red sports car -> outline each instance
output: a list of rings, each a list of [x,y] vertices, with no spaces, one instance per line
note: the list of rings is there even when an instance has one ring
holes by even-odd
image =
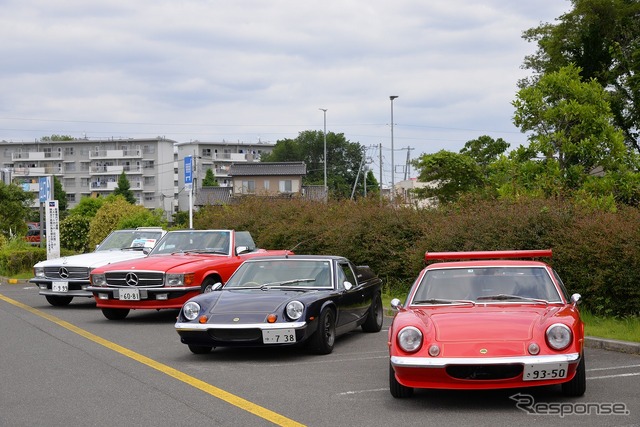
[[[92,271],[90,277],[91,285],[87,288],[93,295],[104,316],[111,320],[119,320],[125,318],[131,309],[179,309],[189,298],[208,291],[217,283],[224,283],[243,261],[252,257],[287,254],[289,251],[269,251],[257,248],[249,232],[230,230],[180,230],[167,232],[163,238],[159,240],[146,258],[119,262],[99,267]]]
[[[450,389],[500,389],[561,384],[563,394],[580,397],[585,391],[584,326],[577,307],[580,294],[569,295],[559,276],[548,264],[530,258],[552,257],[551,250],[520,251],[448,252],[426,253],[425,260],[449,260],[431,264],[422,270],[412,287],[403,306],[397,298],[390,303],[397,312],[390,327],[388,341],[390,356],[389,383],[391,395],[398,398],[411,396],[415,388]]]

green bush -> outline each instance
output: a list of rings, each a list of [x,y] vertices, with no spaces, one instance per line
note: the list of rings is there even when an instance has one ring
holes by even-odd
[[[90,250],[88,236],[90,226],[91,218],[86,216],[72,214],[60,222],[60,243],[62,248],[64,248],[81,253],[86,252]]]
[[[358,201],[331,201],[327,204],[302,200],[271,200],[257,197],[244,199],[238,205],[208,206],[194,214],[194,228],[225,228],[251,231],[259,247],[275,249],[294,249],[295,253],[344,255],[357,264],[369,264],[385,282],[386,290],[392,293],[406,292],[424,265],[425,251],[501,250],[516,249],[553,249],[553,258],[547,261],[558,271],[569,291],[582,293],[583,305],[593,313],[620,316],[638,314],[640,305],[640,212],[637,208],[623,208],[614,213],[595,211],[582,205],[550,199],[522,199],[514,201],[469,200],[437,209],[394,208],[378,199],[362,199]]]
[[[9,276],[19,273],[31,270],[34,264],[38,262],[46,259],[46,248],[31,246],[23,240],[19,238],[14,238],[9,241],[0,247],[0,275]]]

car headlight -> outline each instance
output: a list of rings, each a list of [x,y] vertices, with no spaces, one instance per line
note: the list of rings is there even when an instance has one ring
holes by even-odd
[[[421,348],[423,336],[422,333],[419,329],[409,326],[404,328],[398,333],[397,338],[398,345],[405,351],[410,353],[415,352]]]
[[[45,277],[44,268],[45,267],[34,267],[34,276],[36,277],[43,278]]]
[[[188,273],[184,274],[166,274],[166,286],[176,287],[189,286],[193,285],[194,279],[194,273]]]
[[[546,339],[548,344],[552,349],[557,350],[562,350],[566,348],[571,344],[572,340],[572,333],[569,327],[564,324],[558,323],[549,327],[546,332]]]
[[[183,314],[185,318],[191,321],[196,319],[199,313],[201,308],[199,304],[195,302],[191,301],[187,301],[189,302],[185,303],[182,309]]]
[[[293,320],[297,320],[302,316],[304,308],[304,306],[301,302],[297,301],[290,301],[286,306],[286,314],[289,319]]]
[[[92,285],[95,286],[105,286],[107,285],[106,281],[106,277],[105,274],[91,274],[90,279]]]

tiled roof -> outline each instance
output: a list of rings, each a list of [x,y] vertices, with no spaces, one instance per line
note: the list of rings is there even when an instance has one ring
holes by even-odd
[[[236,163],[232,164],[228,173],[230,177],[241,176],[268,176],[291,175],[306,175],[306,164],[303,162],[249,162],[247,163]]]

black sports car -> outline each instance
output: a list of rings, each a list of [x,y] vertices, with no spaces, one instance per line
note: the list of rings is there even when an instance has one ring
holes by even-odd
[[[384,318],[381,297],[381,281],[368,266],[355,266],[347,258],[336,256],[290,255],[250,259],[244,262],[229,279],[225,285],[218,284],[209,292],[193,297],[183,305],[175,327],[183,342],[195,354],[207,353],[216,347],[309,345],[317,354],[329,354],[333,349],[336,336],[360,327],[366,332],[379,332]]]

